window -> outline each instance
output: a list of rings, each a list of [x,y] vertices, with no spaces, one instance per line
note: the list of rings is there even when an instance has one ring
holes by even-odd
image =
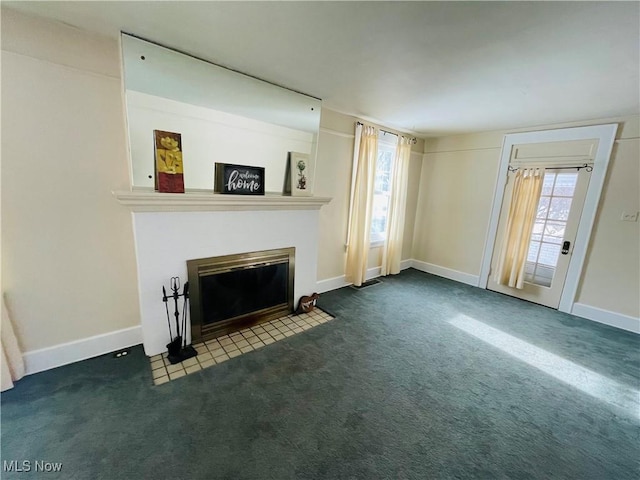
[[[571,205],[578,177],[578,173],[550,173],[545,173],[541,195],[538,205],[536,220],[533,228],[527,260],[525,266],[525,281],[546,287],[550,287],[552,282],[561,248]]]
[[[374,193],[370,240],[372,245],[383,243],[386,237],[387,218],[390,201],[393,165],[396,152],[396,147],[397,137],[390,133],[380,132],[379,136]]]

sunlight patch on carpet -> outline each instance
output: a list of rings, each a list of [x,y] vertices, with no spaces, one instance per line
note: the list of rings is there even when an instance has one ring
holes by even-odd
[[[499,330],[465,315],[459,315],[448,322],[459,329],[493,346],[557,379],[566,383],[593,397],[610,404],[631,414],[636,418],[640,418],[640,391],[619,383],[607,377]]]

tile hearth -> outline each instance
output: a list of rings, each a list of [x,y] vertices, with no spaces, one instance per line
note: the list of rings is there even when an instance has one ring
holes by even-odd
[[[154,385],[160,385],[211,366],[222,363],[234,357],[241,355],[302,332],[335,318],[317,307],[311,312],[298,315],[291,314],[248,328],[201,343],[193,344],[198,353],[197,357],[191,358],[172,366],[166,357],[166,353],[150,357],[152,376]]]

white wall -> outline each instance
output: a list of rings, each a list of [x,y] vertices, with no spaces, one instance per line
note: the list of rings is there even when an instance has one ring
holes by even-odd
[[[114,41],[85,34],[75,29],[24,16],[3,8],[2,15],[2,285],[22,349],[31,354],[54,346],[111,332],[132,329],[139,325],[136,275],[130,214],[115,201],[110,190],[128,186],[124,124],[120,88],[118,43]]]

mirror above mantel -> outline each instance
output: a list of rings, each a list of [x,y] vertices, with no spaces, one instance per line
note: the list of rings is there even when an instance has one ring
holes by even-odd
[[[268,193],[283,193],[289,151],[307,153],[314,162],[316,153],[321,109],[320,100],[213,64],[127,34],[121,36],[125,94],[131,161],[132,189],[154,189],[154,130],[181,133],[185,190],[213,192],[215,162],[265,167],[265,189]]]

